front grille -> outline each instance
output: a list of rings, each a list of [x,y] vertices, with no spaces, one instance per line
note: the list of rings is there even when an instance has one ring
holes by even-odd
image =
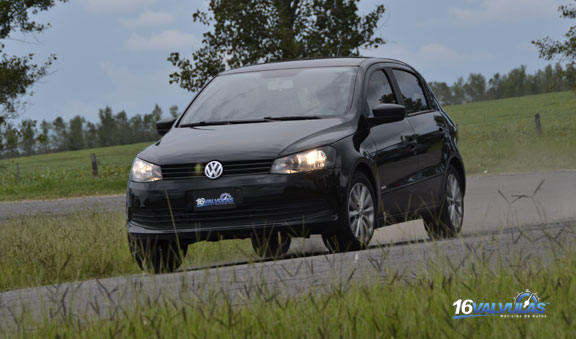
[[[326,201],[308,201],[306,202],[284,203],[266,203],[250,206],[240,206],[234,209],[227,210],[195,211],[191,208],[178,208],[172,209],[172,213],[166,208],[161,209],[137,208],[132,208],[130,218],[133,222],[156,229],[184,228],[196,228],[245,227],[272,225],[279,223],[301,222],[305,223],[306,219],[333,214]]]
[[[223,168],[223,176],[260,174],[269,174],[274,160],[258,160],[254,161],[244,161],[222,162]],[[194,163],[191,164],[165,165],[161,166],[162,174],[164,180],[172,180],[185,179],[199,177],[204,177],[204,170],[206,163]]]

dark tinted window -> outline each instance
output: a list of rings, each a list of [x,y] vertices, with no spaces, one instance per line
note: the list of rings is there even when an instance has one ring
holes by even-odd
[[[370,111],[377,105],[385,103],[396,104],[396,101],[389,81],[387,77],[383,71],[377,71],[371,75],[368,85],[367,96],[367,101]]]
[[[402,94],[406,108],[408,113],[412,113],[417,112],[428,110],[428,104],[423,90],[417,77],[411,73],[399,70],[394,70],[394,75],[396,78]]]

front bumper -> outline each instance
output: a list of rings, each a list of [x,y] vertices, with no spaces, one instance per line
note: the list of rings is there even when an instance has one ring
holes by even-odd
[[[165,180],[149,183],[128,182],[127,203],[128,232],[132,237],[141,238],[179,239],[186,242],[193,242],[205,240],[216,240],[224,238],[245,238],[249,236],[277,230],[284,231],[296,236],[331,232],[340,217],[339,212],[345,198],[346,177],[339,168],[315,172],[286,175],[272,174],[224,176],[214,181],[204,177],[181,180]],[[237,197],[237,208],[194,211],[194,193],[205,191],[234,191]]]

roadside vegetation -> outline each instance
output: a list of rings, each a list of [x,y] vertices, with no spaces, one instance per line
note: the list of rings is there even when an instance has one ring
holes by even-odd
[[[60,217],[24,217],[2,221],[0,239],[0,291],[83,280],[141,273],[141,271],[131,257],[126,236],[124,212],[115,213],[92,211],[92,212]],[[212,243],[204,242],[192,245],[181,269],[186,269],[227,262],[254,260],[255,255],[248,240],[234,240]]]
[[[576,96],[574,92],[559,92],[523,97],[471,103],[463,105],[447,106],[446,109],[458,124],[460,129],[460,145],[468,174],[487,173],[529,172],[539,170],[576,169]],[[0,160],[0,201],[60,198],[87,195],[122,194],[125,190],[130,167],[135,155],[151,143],[135,144],[31,156],[4,160]],[[95,153],[99,164],[99,178],[93,178],[89,153]],[[540,113],[542,128],[542,135],[538,135],[535,125],[534,115]],[[20,182],[16,172],[16,162],[20,169]]]
[[[498,265],[491,259],[499,258],[499,254],[477,255],[486,252],[481,248],[464,247],[463,251],[468,253],[464,262],[434,261],[433,267],[415,274],[388,271],[375,263],[370,278],[356,276],[342,279],[315,289],[303,291],[295,296],[288,296],[282,286],[270,291],[263,282],[253,281],[254,286],[234,297],[223,290],[206,285],[204,290],[174,299],[161,297],[143,300],[127,310],[112,302],[105,312],[108,316],[86,318],[64,315],[38,322],[24,316],[17,318],[18,328],[6,329],[2,334],[7,337],[34,337],[85,338],[100,337],[103,332],[110,337],[251,337],[297,338],[318,337],[423,337],[427,338],[446,337],[543,337],[568,338],[576,326],[573,316],[575,306],[569,302],[576,293],[576,256],[571,248],[556,249],[553,260],[546,266],[535,258],[519,256],[502,259]],[[455,312],[454,302],[459,299],[490,303],[508,303],[528,287],[546,304],[545,317],[511,318],[492,317],[453,319]]]

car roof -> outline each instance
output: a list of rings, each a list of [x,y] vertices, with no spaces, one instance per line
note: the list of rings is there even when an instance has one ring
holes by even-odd
[[[284,69],[301,68],[324,67],[358,67],[365,64],[384,63],[394,63],[408,66],[406,63],[392,59],[372,57],[335,57],[331,58],[325,58],[309,59],[286,61],[266,63],[251,65],[226,71],[219,74],[229,74],[259,71]]]

